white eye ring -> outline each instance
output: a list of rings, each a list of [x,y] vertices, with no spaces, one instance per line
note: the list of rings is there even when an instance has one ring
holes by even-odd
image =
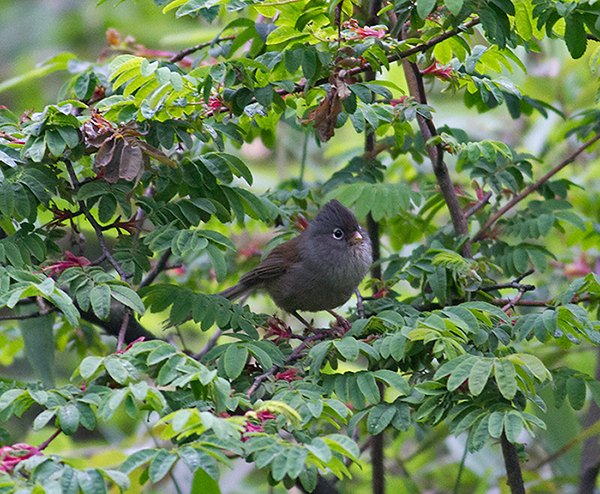
[[[344,236],[343,230],[339,228],[336,228],[333,232],[333,237],[337,240],[341,240]]]

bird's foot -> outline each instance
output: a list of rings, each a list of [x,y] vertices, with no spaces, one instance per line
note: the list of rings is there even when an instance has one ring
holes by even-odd
[[[307,321],[295,311],[293,311],[289,313],[292,315],[302,323],[310,332],[315,333],[317,332],[313,325]]]
[[[332,310],[328,310],[329,313],[336,319],[336,323],[333,327],[336,329],[340,330],[342,335],[343,335],[352,327],[352,323],[338,314],[334,311]]]

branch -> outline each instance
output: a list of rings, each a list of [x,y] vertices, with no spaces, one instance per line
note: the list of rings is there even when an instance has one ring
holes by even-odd
[[[284,364],[286,365],[294,363],[299,358],[302,351],[308,347],[308,343],[321,339],[325,339],[331,335],[324,333],[317,333],[307,338],[294,349],[286,358]],[[245,394],[249,397],[253,394],[263,381],[274,374],[281,367],[277,365],[273,365],[273,367],[267,372],[256,377],[252,385]]]
[[[150,285],[156,278],[166,267],[169,259],[172,253],[171,249],[167,248],[163,253],[156,264],[152,268],[148,273],[146,277],[139,283],[138,289]]]
[[[420,52],[424,52],[438,44],[462,32],[464,32],[480,23],[479,18],[474,18],[455,29],[448,31],[421,44],[413,46],[412,48],[393,54],[387,57],[388,63],[392,63],[409,57]],[[371,64],[368,61],[361,66],[346,70],[345,77],[350,77],[372,70]],[[304,92],[306,88],[304,84],[296,84],[293,90],[288,91],[284,89],[275,89],[280,96]],[[314,87],[329,83],[329,77],[325,77],[316,81]],[[209,110],[203,115],[208,118],[214,114],[214,110]],[[256,102],[255,97],[250,102]]]
[[[0,316],[0,320],[22,320],[40,317],[42,317],[50,313],[58,310],[58,307],[52,306],[39,311],[26,314],[20,314],[8,315]]]
[[[474,205],[470,208],[464,213],[466,218],[470,217],[474,214],[486,204],[489,200],[493,192],[489,191]]]
[[[427,145],[428,154],[433,166],[433,170],[450,214],[456,236],[462,235],[467,236],[469,232],[466,216],[461,207],[457,196],[455,187],[451,179],[449,171],[443,159],[443,154],[444,150],[442,145],[439,144],[435,145]],[[421,72],[416,64],[405,60],[403,65],[408,86],[411,96],[418,102],[422,104],[427,104],[427,101]],[[431,120],[428,120],[417,112],[417,119],[425,142],[438,135],[437,129]],[[470,259],[471,255],[470,242],[466,242],[461,251],[462,256]]]
[[[118,336],[116,350],[118,352],[122,352],[123,350],[126,334],[128,328],[129,322],[131,315],[132,309],[125,307],[124,314]]]
[[[519,283],[522,279],[532,274],[535,270],[531,269],[521,275],[511,282],[491,285],[480,288],[479,291],[486,292],[502,289],[514,289],[526,291],[530,291],[535,290],[535,285],[526,285]]]
[[[438,44],[479,24],[480,22],[479,18],[474,18],[457,28],[435,37],[424,43],[417,45],[411,48],[397,53],[387,57],[389,63],[392,63],[418,53],[424,52]],[[366,62],[363,66],[350,69],[346,72],[347,76],[353,76],[372,69],[371,64]],[[328,79],[322,82],[317,80],[317,85],[328,81]]]
[[[481,228],[478,233],[474,236],[472,241],[475,242],[481,240],[499,218],[529,195],[547,182],[552,177],[561,170],[571,163],[586,149],[600,139],[600,134],[598,134],[576,150],[569,156],[553,169],[536,182],[525,188],[526,189],[508,203],[497,211]]]
[[[215,346],[218,339],[221,335],[222,332],[220,328],[217,328],[207,344],[198,352],[191,357],[196,360],[201,361],[204,356]]]
[[[127,277],[119,263],[114,258],[107,247],[101,227],[88,209],[84,201],[80,200],[78,202],[80,209],[93,228],[95,232],[102,250],[102,252],[115,269],[122,281],[127,281]],[[64,162],[73,186],[76,192],[79,189],[80,185],[70,160],[65,159]]]
[[[178,53],[172,57],[166,60],[171,63],[176,63],[180,61],[187,56],[199,50],[208,46],[213,46],[218,43],[234,39],[238,36],[236,35],[232,36],[228,36],[220,38],[218,37],[213,40],[208,42],[204,42],[194,46],[195,47],[188,48]]]
[[[62,431],[59,427],[48,439],[38,446],[38,451],[42,451],[57,437],[62,433]]]
[[[511,494],[526,494],[521,469],[515,444],[509,442],[504,432],[503,431],[501,438],[501,444],[507,475],[507,483],[510,489]]]

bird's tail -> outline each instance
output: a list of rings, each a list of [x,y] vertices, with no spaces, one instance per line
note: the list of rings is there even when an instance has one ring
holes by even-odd
[[[236,300],[246,294],[249,289],[243,285],[239,283],[226,289],[218,294],[226,298],[231,301]]]

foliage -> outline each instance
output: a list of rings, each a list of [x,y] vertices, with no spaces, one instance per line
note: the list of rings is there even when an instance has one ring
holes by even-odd
[[[0,106],[0,362],[10,365],[22,347],[38,377],[34,380],[2,378],[0,417],[6,421],[17,417],[51,438],[36,448],[4,435],[0,462],[2,492],[104,493],[108,490],[146,490],[172,476],[180,463],[195,474],[189,491],[219,492],[220,471],[240,457],[265,472],[269,483],[315,491],[320,476],[352,477],[367,437],[382,434],[398,442],[419,434],[466,435],[465,456],[500,441],[507,467],[517,444],[542,436],[553,413],[546,401],[583,410],[588,388],[594,400],[600,397],[598,384],[586,371],[564,365],[570,348],[599,345],[600,275],[582,260],[570,284],[556,273],[576,256],[566,246],[598,242],[596,199],[579,177],[554,177],[595,147],[598,118],[591,102],[564,108],[528,87],[527,57],[563,44],[573,60],[588,54],[592,71],[597,67],[600,11],[596,3],[535,0],[397,0],[387,4],[309,0],[283,2],[154,0],[165,14],[197,18],[220,29],[217,37],[179,54],[153,51],[109,31],[106,55],[94,64],[65,53],[0,87],[0,91],[59,70],[69,73],[55,103],[19,116]],[[274,243],[290,237],[302,223],[297,213],[313,213],[334,196],[352,209],[384,247],[376,251],[374,275],[362,288],[375,293],[347,315],[352,324],[295,333],[283,320],[225,300],[217,291],[233,283],[248,263],[236,263],[235,252],[245,247],[232,232],[276,225],[286,228]],[[436,126],[438,99],[426,99],[441,86],[471,114],[501,112],[521,126],[553,116],[563,119],[539,155],[494,135],[479,140],[471,127]],[[63,451],[43,452],[60,434],[76,440],[84,428],[99,437],[102,427],[127,423],[129,446],[136,440],[130,430],[146,421],[154,446],[139,442],[113,463],[86,467]],[[262,194],[253,183],[261,168],[244,155],[245,145],[258,141],[273,149],[289,127],[306,136],[300,177],[280,182]],[[308,142],[327,148],[341,138],[346,143],[366,135],[366,149],[348,149],[321,181],[305,173]],[[54,347],[78,359],[71,379],[56,379]],[[518,483],[508,466],[509,488],[518,493]],[[542,486],[544,478],[534,471],[531,480]],[[500,293],[507,288],[517,293],[510,299]],[[522,283],[526,276],[533,276],[536,286]],[[161,321],[171,332],[168,338],[160,330]]]

